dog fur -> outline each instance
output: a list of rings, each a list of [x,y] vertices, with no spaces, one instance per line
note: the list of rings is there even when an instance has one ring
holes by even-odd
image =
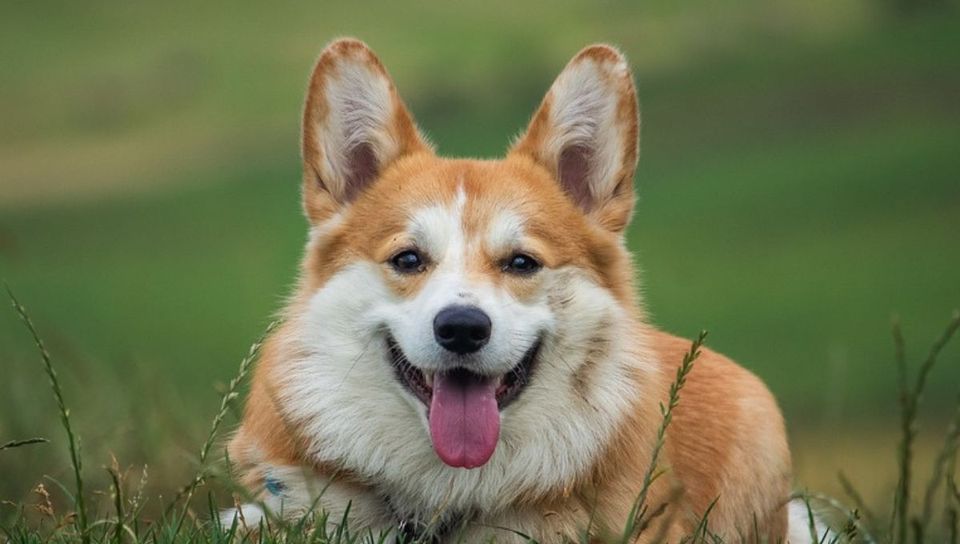
[[[603,541],[622,534],[649,465],[669,386],[690,343],[649,326],[633,282],[634,270],[623,239],[634,205],[633,178],[638,156],[639,115],[633,80],[623,54],[608,45],[593,45],[577,53],[555,81],[526,130],[500,161],[439,158],[416,126],[381,62],[363,42],[344,38],[327,46],[311,76],[303,116],[303,206],[309,222],[309,236],[296,289],[282,315],[284,323],[267,341],[254,376],[243,420],[228,449],[246,487],[262,505],[241,507],[246,524],[255,524],[267,509],[281,516],[298,516],[315,505],[329,513],[330,523],[339,523],[347,509],[350,531],[394,532],[401,520],[419,523],[438,541],[525,541],[521,533],[542,542]],[[687,381],[660,460],[665,472],[653,482],[647,500],[650,522],[638,539],[676,541],[690,532],[710,505],[709,531],[735,541],[783,541],[787,534],[791,464],[781,413],[761,380],[720,354],[704,349]],[[425,405],[396,379],[385,342],[391,334],[412,363],[427,372],[441,371],[446,360],[429,331],[433,317],[443,306],[460,301],[481,307],[494,323],[491,341],[476,357],[476,368],[491,375],[508,372],[539,337],[542,341],[532,378],[515,401],[504,408],[497,450],[482,468],[447,467],[432,449]],[[416,247],[430,257],[420,274],[399,274],[390,267],[390,258],[405,247]],[[499,263],[518,249],[537,258],[543,268],[529,277],[505,273]]]

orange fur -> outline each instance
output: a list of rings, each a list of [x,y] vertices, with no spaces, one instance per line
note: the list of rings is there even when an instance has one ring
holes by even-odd
[[[387,77],[382,64],[362,43],[348,39],[332,44],[319,59],[310,82],[304,114],[304,207],[312,226],[323,231],[310,239],[301,269],[301,280],[286,312],[287,323],[271,337],[258,364],[242,426],[230,445],[231,456],[248,475],[246,483],[254,488],[263,476],[254,468],[260,463],[307,466],[312,472],[348,483],[357,492],[379,493],[377,481],[311,458],[300,422],[285,416],[277,392],[286,361],[297,356],[294,343],[289,341],[312,294],[343,268],[355,262],[377,263],[384,282],[396,297],[413,297],[430,279],[430,272],[415,276],[398,275],[387,262],[409,242],[405,230],[411,208],[432,204],[449,205],[462,190],[466,197],[463,224],[467,239],[475,241],[501,210],[512,210],[526,219],[525,247],[549,269],[575,268],[611,294],[624,311],[636,336],[627,341],[636,357],[650,358],[654,371],[632,375],[638,393],[629,413],[590,468],[546,493],[520,493],[511,507],[518,523],[538,526],[516,528],[543,535],[575,538],[591,519],[595,541],[620,533],[647,470],[661,416],[658,407],[666,398],[671,379],[690,343],[647,326],[632,280],[635,273],[621,238],[633,208],[632,178],[637,158],[638,120],[632,80],[616,71],[602,71],[618,97],[615,116],[624,140],[614,189],[584,209],[565,194],[543,149],[552,129],[548,121],[555,96],[548,93],[525,134],[502,161],[456,160],[436,157],[418,131],[391,83],[392,119],[389,130],[397,145],[397,155],[379,166],[375,182],[355,195],[335,196],[321,174],[317,128],[330,113],[324,95],[327,78],[334,77],[344,57],[360,58],[375,72]],[[791,463],[781,417],[773,397],[757,378],[722,355],[705,349],[690,375],[674,417],[661,463],[668,471],[654,483],[648,503],[657,514],[640,541],[659,533],[673,540],[693,529],[700,514],[718,498],[709,528],[720,535],[752,537],[755,520],[762,539],[776,540],[785,534]],[[504,257],[479,242],[472,242],[476,257],[467,272],[523,301],[536,296],[541,288],[538,277],[504,277],[498,264]],[[570,387],[584,399],[611,349],[611,339],[599,332],[590,342],[584,362],[570,377]],[[570,64],[589,59],[606,67],[623,61],[621,54],[606,46],[592,46],[579,53]]]

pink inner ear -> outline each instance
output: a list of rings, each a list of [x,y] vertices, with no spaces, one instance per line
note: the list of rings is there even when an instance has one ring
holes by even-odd
[[[345,202],[350,202],[376,178],[378,168],[377,157],[371,145],[367,143],[360,143],[350,150],[348,154],[349,175],[346,180],[343,197]]]
[[[559,157],[558,172],[558,177],[561,185],[576,205],[585,211],[590,211],[594,204],[594,199],[590,188],[589,179],[592,150],[584,145],[574,145],[564,149]]]

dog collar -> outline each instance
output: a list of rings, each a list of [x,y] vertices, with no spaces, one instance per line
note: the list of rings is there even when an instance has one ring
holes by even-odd
[[[269,475],[264,478],[264,487],[267,492],[276,497],[283,497],[283,493],[286,489],[286,485],[280,480]]]
[[[429,532],[427,526],[421,522],[410,519],[405,519],[398,522],[396,530],[398,538],[397,539],[398,544],[439,544],[439,539],[437,535]]]
[[[402,519],[398,521],[396,528],[398,544],[439,544],[440,540],[438,535],[445,532],[445,524],[440,526],[438,531],[431,531],[427,524],[412,518]],[[272,496],[283,498],[286,485],[281,479],[268,475],[264,479],[264,489]],[[399,517],[395,509],[387,502],[395,517]]]
[[[398,520],[396,528],[398,544],[440,544],[441,539],[453,532],[455,528],[462,525],[464,518],[459,514],[445,520],[430,524],[414,517],[408,517],[400,513],[394,506],[390,498],[384,497],[387,508],[392,512],[394,518]]]

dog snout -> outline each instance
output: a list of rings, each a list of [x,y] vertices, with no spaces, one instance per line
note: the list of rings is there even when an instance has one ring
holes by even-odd
[[[492,327],[492,323],[488,315],[480,309],[474,306],[451,306],[439,311],[434,320],[434,332],[437,343],[447,350],[460,355],[473,353],[481,349],[490,339]]]

